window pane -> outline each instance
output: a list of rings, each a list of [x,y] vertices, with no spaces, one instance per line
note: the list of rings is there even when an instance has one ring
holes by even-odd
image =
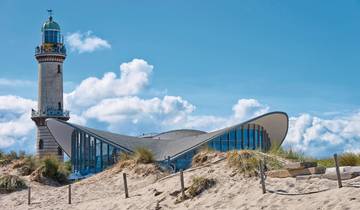
[[[104,142],[102,142],[102,158],[103,168],[106,168],[108,165],[108,144]]]
[[[249,130],[247,126],[245,127],[244,128],[244,132],[243,130],[244,134],[243,132],[244,140],[244,149],[248,149],[249,148],[248,144],[249,146]]]
[[[224,152],[228,151],[228,142],[227,133],[226,133],[222,135],[221,138],[221,151]]]
[[[214,149],[218,151],[221,151],[221,144],[220,139],[221,138],[217,137],[213,140],[214,142]]]
[[[235,140],[236,135],[235,134],[235,130],[231,130],[229,133],[229,150],[234,150],[236,149],[235,144],[236,138]]]
[[[241,127],[237,129],[236,138],[237,136],[236,147],[238,150],[243,149],[243,145],[242,147],[243,143],[242,140],[243,140],[242,136],[243,136]]]
[[[97,139],[96,140],[96,169],[97,173],[99,170],[100,172],[102,168],[101,167],[101,141]]]
[[[113,146],[111,145],[109,145],[109,165],[112,165],[115,161],[114,162],[115,158],[115,151]]]
[[[261,126],[261,129],[259,133],[259,137],[260,147],[262,151],[263,149],[263,129]]]
[[[254,126],[251,126],[249,130],[249,141],[250,145],[249,149],[253,149],[254,147],[254,131],[252,127]]]

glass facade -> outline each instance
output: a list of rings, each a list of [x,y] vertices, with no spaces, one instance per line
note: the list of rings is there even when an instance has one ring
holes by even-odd
[[[171,160],[170,159],[164,160],[164,163],[170,166],[175,170],[184,169],[190,167],[194,155],[198,152],[198,148],[201,148],[204,144],[217,151],[225,152],[233,150],[237,150],[246,149],[267,151],[271,146],[269,137],[265,129],[259,125],[249,124],[233,128],[209,140],[205,143]],[[72,134],[71,157],[73,172],[83,175],[99,172],[112,165],[117,161],[117,158],[121,152],[130,153],[126,149],[122,148],[103,139],[80,130],[76,129]]]
[[[126,152],[126,151],[114,145],[108,143],[102,139],[96,137],[84,132],[80,130],[75,130],[72,135],[71,146],[71,152],[72,156],[71,160],[72,162],[73,172],[78,173],[85,175],[91,173],[95,173],[99,172],[112,165],[116,162],[118,155],[122,152]]]
[[[249,125],[240,126],[224,132],[224,133],[209,140],[206,144],[208,147],[213,149],[217,151],[225,152],[233,150],[238,150],[245,149],[266,151],[270,149],[270,140],[266,131],[263,127],[255,124],[247,124]],[[195,149],[191,150],[180,156],[171,161],[171,163],[176,170],[183,169],[190,167],[193,156],[196,154],[199,147]]]

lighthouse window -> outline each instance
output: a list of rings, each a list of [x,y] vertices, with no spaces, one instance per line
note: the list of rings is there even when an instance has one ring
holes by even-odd
[[[61,66],[59,64],[57,67],[57,73],[61,73]]]
[[[62,150],[59,146],[58,149],[58,155],[62,155],[63,153],[62,154]]]
[[[39,141],[39,146],[38,144],[39,149],[43,149],[43,140],[41,138]]]
[[[61,106],[61,102],[59,102],[58,105],[58,109],[61,110],[62,109]]]

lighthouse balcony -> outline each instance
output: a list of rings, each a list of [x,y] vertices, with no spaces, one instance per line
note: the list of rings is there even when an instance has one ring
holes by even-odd
[[[64,45],[58,44],[60,45],[52,44],[50,45],[52,46],[45,45],[39,46],[35,48],[35,56],[42,55],[48,55],[46,54],[53,55],[61,55],[66,56],[66,49]]]
[[[69,118],[70,116],[70,112],[66,110],[63,110],[49,109],[45,111],[37,111],[32,109],[31,117],[34,118],[39,118],[43,117],[45,118],[49,117],[60,118]]]

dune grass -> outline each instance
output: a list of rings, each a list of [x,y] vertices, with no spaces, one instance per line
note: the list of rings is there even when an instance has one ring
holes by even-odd
[[[335,167],[335,164],[334,159],[332,156],[327,158],[317,158],[306,156],[302,153],[298,152],[296,152],[291,149],[286,150],[281,147],[277,149],[271,149],[269,153],[292,161],[304,162],[305,161],[312,161],[317,162],[318,165],[321,166],[328,168],[331,167]],[[340,167],[341,166],[360,166],[360,154],[351,153],[347,152],[348,153],[339,154],[338,159]]]
[[[153,163],[155,162],[155,158],[153,153],[152,151],[148,149],[143,147],[140,147],[135,150],[135,152],[129,157],[134,160],[135,160],[136,163],[140,163],[145,164]]]
[[[8,193],[11,192],[27,188],[27,186],[23,180],[17,176],[8,174],[0,176],[0,192]]]
[[[271,170],[280,169],[284,167],[284,163],[280,161],[277,157],[278,156],[270,155],[266,154],[256,150],[240,150],[236,151],[237,150],[233,151],[227,152],[227,162],[230,167],[235,169],[238,172],[246,177],[251,177],[258,176],[259,172],[260,161],[263,161],[265,171],[266,170]]]
[[[41,160],[41,166],[43,166],[42,174],[43,176],[51,179],[56,181],[60,183],[66,183],[67,181],[67,176],[68,176],[70,172],[65,164],[58,159],[57,157],[53,156],[47,156]]]
[[[187,192],[191,198],[193,198],[200,194],[204,191],[212,187],[216,184],[216,180],[211,178],[201,177],[202,176],[198,177],[194,177],[192,178],[192,182],[190,186],[187,191]]]
[[[209,154],[214,153],[215,151],[214,149],[206,145],[207,146],[202,146],[194,156],[193,156],[191,165],[193,166],[191,167],[197,167],[202,165],[207,162],[209,158]]]

